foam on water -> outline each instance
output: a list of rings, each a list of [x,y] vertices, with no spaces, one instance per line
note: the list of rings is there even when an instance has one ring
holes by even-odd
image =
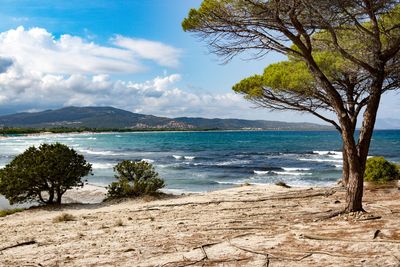
[[[247,164],[251,162],[248,160],[228,160],[230,161],[226,161],[215,163],[216,166],[223,166],[236,165]]]
[[[318,162],[331,162],[340,163],[343,161],[341,160],[332,159],[328,159],[312,158],[298,158],[298,160],[303,161]]]
[[[187,160],[191,160],[195,159],[195,156],[185,156],[177,155],[173,155],[171,156],[178,160],[182,160],[183,159]]]
[[[95,169],[113,169],[113,167],[117,164],[111,163],[92,163],[92,168]]]
[[[97,151],[86,149],[79,149],[80,152],[93,155],[97,155],[112,156],[116,156],[127,155],[123,153],[118,153],[111,151]]]
[[[271,172],[269,171],[258,171],[254,170],[254,172],[253,170],[254,174],[259,175],[263,175],[268,174]]]
[[[312,175],[312,173],[296,172],[283,172],[275,171],[271,171],[271,173],[279,175],[283,175],[298,176],[308,175]]]
[[[310,168],[297,168],[285,167],[280,168],[283,169],[285,171],[290,171],[288,172],[293,171],[308,171],[312,169]]]
[[[84,155],[86,160],[93,165],[93,171],[94,175],[86,178],[92,183],[100,182],[106,185],[113,181],[112,167],[118,162],[125,160],[145,160],[154,164],[161,177],[165,179],[168,189],[174,190],[201,192],[230,187],[248,182],[254,184],[272,184],[278,181],[282,181],[290,185],[305,185],[334,184],[341,175],[342,155],[340,151],[342,146],[339,134],[335,132],[320,132],[316,131],[296,132],[255,131],[255,132],[164,132],[132,133],[86,134],[56,134],[28,136],[16,136],[0,139],[0,165],[5,165],[30,146],[58,142],[68,145]],[[400,131],[389,131],[381,133],[374,133],[374,140],[371,145],[371,154],[384,156],[393,161],[400,161],[400,146],[396,145],[400,137]]]

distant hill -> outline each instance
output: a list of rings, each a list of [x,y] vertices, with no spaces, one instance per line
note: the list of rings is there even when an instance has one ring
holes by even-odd
[[[181,117],[179,118],[175,118],[175,120],[189,124],[194,125],[198,128],[204,128],[231,129],[279,129],[283,130],[288,129],[332,129],[328,126],[310,123],[294,123],[277,121],[255,120],[231,119],[215,119],[195,118]]]
[[[310,123],[293,123],[274,121],[255,120],[223,119],[187,118],[189,117],[173,118],[160,117],[149,115],[139,114],[111,107],[66,107],[61,109],[29,113],[22,113],[0,116],[0,128],[10,127],[23,128],[58,128],[62,127],[73,128],[115,129],[180,129],[184,130],[195,129],[210,129],[233,130],[247,129],[264,130],[322,130],[333,129],[328,126]]]

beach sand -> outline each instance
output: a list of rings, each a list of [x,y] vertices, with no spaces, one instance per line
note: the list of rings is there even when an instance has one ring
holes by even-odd
[[[344,191],[339,188],[287,188],[272,186],[245,186],[209,193],[167,197],[149,202],[149,198],[98,204],[74,204],[58,207],[36,208],[0,218],[0,266],[400,266],[400,192],[397,188],[373,190],[366,190],[364,206],[368,213],[363,215],[356,214],[326,218],[329,214],[343,207]],[[73,216],[73,221],[55,222],[54,218],[65,212]],[[78,195],[70,195],[71,200]]]

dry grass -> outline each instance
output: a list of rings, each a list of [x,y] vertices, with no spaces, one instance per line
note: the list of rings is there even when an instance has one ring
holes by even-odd
[[[120,219],[119,219],[115,222],[115,226],[122,227],[120,226],[124,226],[124,224],[122,220]]]
[[[0,210],[0,217],[3,217],[14,214],[15,213],[21,212],[25,210],[26,209],[17,208],[16,209],[2,210]]]
[[[62,213],[61,215],[57,216],[53,219],[53,223],[58,223],[62,222],[75,221],[76,219],[73,215],[66,213]]]

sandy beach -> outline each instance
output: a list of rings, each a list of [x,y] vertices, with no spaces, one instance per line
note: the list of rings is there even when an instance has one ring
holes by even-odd
[[[170,196],[157,200],[145,199],[95,204],[73,204],[60,207],[35,208],[0,219],[0,266],[290,266],[400,266],[400,201],[400,192],[397,188],[374,190],[366,190],[364,206],[368,213],[362,215],[356,214],[327,218],[332,212],[340,209],[343,204],[344,191],[339,188],[287,188],[272,186],[244,186],[210,193],[181,196]],[[72,221],[56,222],[55,218],[64,213],[72,215]]]

